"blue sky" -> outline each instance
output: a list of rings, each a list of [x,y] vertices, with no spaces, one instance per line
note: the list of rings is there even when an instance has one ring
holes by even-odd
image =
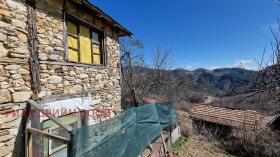
[[[129,30],[134,34],[134,38],[142,40],[145,46],[144,52],[147,59],[150,59],[152,53],[159,44],[165,48],[172,48],[172,58],[175,62],[173,68],[183,68],[192,70],[198,68],[204,68],[211,69],[221,67],[231,67],[238,66],[241,61],[245,67],[249,69],[255,69],[257,64],[254,60],[256,59],[260,60],[265,46],[270,44],[264,35],[270,36],[268,29],[269,26],[275,27],[277,20],[276,15],[279,15],[280,7],[275,4],[272,0],[123,0],[119,1],[113,0],[90,0],[92,3],[100,8]]]

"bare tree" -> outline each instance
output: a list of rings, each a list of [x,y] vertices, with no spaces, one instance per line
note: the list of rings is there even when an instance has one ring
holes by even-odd
[[[121,57],[121,61],[122,79],[125,83],[125,88],[126,86],[129,90],[124,95],[129,98],[132,98],[134,104],[137,108],[139,105],[139,100],[138,96],[137,91],[139,87],[139,78],[138,74],[135,69],[135,67],[139,66],[143,66],[144,63],[143,58],[143,53],[139,52],[144,46],[141,40],[130,39],[126,38],[121,38],[119,42],[120,43]]]
[[[141,86],[142,91],[144,96],[150,95],[152,94],[157,95],[158,98],[160,95],[160,90],[165,88],[171,83],[170,78],[168,78],[169,72],[170,74],[169,70],[171,70],[173,64],[171,59],[170,57],[171,49],[164,49],[159,46],[158,45],[156,49],[153,53],[152,56],[152,60],[147,70],[151,69],[151,72],[146,72],[147,75],[146,76],[143,80]]]
[[[123,97],[127,98],[131,101],[133,101],[134,106],[140,106],[140,102],[148,98],[152,98],[162,102],[172,101],[171,97],[174,95],[174,91],[178,91],[181,86],[182,88],[187,79],[188,80],[186,75],[180,73],[175,76],[172,72],[172,68],[173,64],[170,54],[172,49],[168,48],[165,49],[158,45],[153,53],[150,63],[146,63],[143,58],[143,53],[141,52],[143,45],[141,41],[139,40],[124,38],[120,39],[120,49],[122,53],[121,57],[123,82]]]
[[[279,90],[280,84],[280,33],[280,24],[279,19],[277,16],[278,22],[278,28],[275,32],[272,27],[269,28],[271,33],[271,37],[266,36],[270,43],[271,48],[271,52],[270,59],[266,62],[264,62],[264,56],[266,52],[266,47],[265,47],[261,61],[257,61],[258,63],[259,70],[258,72],[251,81],[251,85],[247,86],[247,90],[251,91],[254,95],[261,93],[273,94],[274,98],[274,99],[270,101],[280,102],[280,88]]]
[[[274,0],[275,3],[279,6],[280,6],[280,0]]]

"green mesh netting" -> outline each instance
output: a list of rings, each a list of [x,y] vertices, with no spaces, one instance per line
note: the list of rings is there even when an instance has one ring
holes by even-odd
[[[74,137],[73,138],[73,145],[71,151],[71,156],[74,157],[135,157],[139,155],[143,149],[157,137],[162,131],[165,127],[176,121],[176,114],[171,104],[164,106],[154,103],[153,103],[137,108],[131,108],[124,112],[116,116],[105,122],[102,122],[98,124],[86,127],[78,128],[73,130]]]

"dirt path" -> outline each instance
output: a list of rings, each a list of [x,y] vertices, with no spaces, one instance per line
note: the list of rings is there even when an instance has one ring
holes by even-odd
[[[204,102],[206,104],[208,104],[215,100],[217,100],[217,98],[209,96],[208,95]]]

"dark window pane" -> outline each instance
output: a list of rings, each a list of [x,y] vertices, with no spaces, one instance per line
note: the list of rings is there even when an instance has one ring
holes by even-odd
[[[92,32],[92,39],[93,43],[100,44],[99,38],[99,34],[95,32]]]

